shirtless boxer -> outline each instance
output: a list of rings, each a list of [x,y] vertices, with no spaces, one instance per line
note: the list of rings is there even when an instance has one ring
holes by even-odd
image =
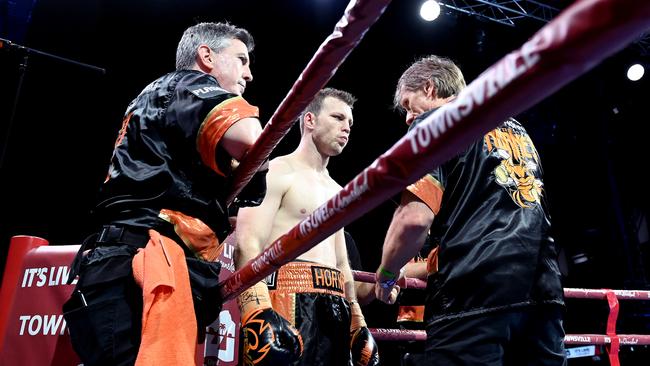
[[[291,262],[285,265],[268,278],[245,291],[238,299],[242,313],[243,353],[245,364],[268,365],[350,365],[351,358],[354,365],[378,365],[377,347],[367,328],[357,300],[347,254],[343,228]],[[238,214],[236,265],[240,267],[256,256],[275,239],[283,235],[339,191],[342,187],[329,176],[327,165],[331,156],[339,155],[347,144],[353,120],[352,109],[355,98],[347,92],[329,88],[320,91],[300,116],[301,140],[296,150],[290,154],[276,158],[270,162],[267,178],[267,193],[261,205],[253,209],[244,208]]]

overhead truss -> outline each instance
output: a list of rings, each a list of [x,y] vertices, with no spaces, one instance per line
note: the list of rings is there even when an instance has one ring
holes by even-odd
[[[559,13],[560,9],[547,4],[541,1],[529,0],[440,0],[438,2],[441,6],[461,12],[490,20],[502,24],[514,27],[517,23],[526,18],[534,19],[545,23],[549,21]]]

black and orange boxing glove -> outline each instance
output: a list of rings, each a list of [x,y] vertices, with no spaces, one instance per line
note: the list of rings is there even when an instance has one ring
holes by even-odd
[[[350,334],[351,338],[350,345],[350,350],[352,358],[352,364],[355,366],[375,366],[379,364],[379,358],[378,347],[368,328],[360,307],[357,301],[351,301],[350,305],[351,311],[351,319]]]
[[[238,302],[242,316],[241,339],[243,364],[260,366],[271,365],[288,365],[299,359],[303,351],[303,341],[297,329],[288,321],[276,312],[272,308],[267,286],[263,282],[259,282],[241,294],[238,298]]]

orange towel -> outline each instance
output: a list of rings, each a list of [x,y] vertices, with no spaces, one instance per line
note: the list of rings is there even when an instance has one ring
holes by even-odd
[[[153,230],[149,230],[150,239],[146,247],[138,251],[133,260],[133,274],[136,281],[143,289],[142,339],[135,366],[182,365],[194,365],[197,340],[197,326],[195,317],[187,266],[183,250],[174,241],[161,235]]]

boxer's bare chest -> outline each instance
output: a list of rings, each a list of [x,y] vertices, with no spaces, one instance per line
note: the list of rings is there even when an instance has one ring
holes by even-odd
[[[308,169],[301,169],[294,172],[292,181],[289,188],[285,194],[282,201],[282,205],[289,215],[303,218],[311,213],[339,191],[339,187],[329,176],[326,172],[319,172]]]

